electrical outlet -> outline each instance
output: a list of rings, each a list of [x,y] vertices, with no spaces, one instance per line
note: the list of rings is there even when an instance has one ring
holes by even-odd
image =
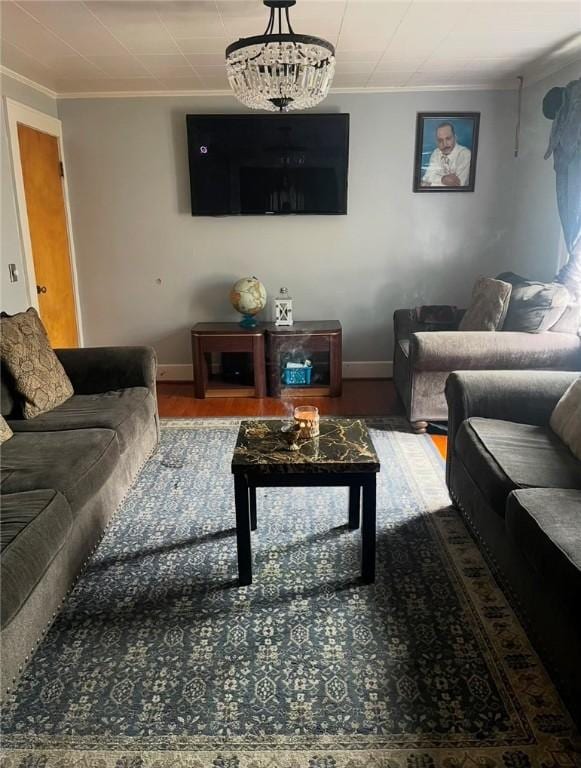
[[[12,263],[8,264],[9,275],[9,279],[11,283],[15,283],[19,280],[19,276],[18,271],[16,264]]]

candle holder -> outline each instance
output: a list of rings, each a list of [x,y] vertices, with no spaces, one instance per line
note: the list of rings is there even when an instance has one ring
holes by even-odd
[[[294,422],[299,428],[299,439],[309,439],[320,435],[320,424],[318,408],[311,406],[297,406],[294,410]]]

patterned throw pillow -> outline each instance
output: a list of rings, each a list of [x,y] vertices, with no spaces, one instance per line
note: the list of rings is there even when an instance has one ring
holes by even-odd
[[[69,399],[74,393],[72,385],[60,362],[51,347],[44,327],[35,309],[31,308],[26,311],[12,316],[4,316],[0,318],[0,353],[2,361],[13,377],[17,393],[23,400],[23,415],[27,420],[54,408]]]
[[[3,443],[12,437],[13,433],[10,427],[5,420],[3,416],[0,416],[0,444]]]
[[[578,377],[568,388],[558,402],[553,411],[550,420],[550,427],[569,448],[574,455],[581,461],[581,377]]]
[[[464,331],[494,331],[501,330],[507,311],[512,290],[512,286],[508,283],[490,278],[480,277],[476,282],[473,289],[471,303],[464,315],[457,330]]]

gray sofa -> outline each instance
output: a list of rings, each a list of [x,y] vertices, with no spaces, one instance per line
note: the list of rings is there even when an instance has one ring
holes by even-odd
[[[568,386],[579,373],[533,372],[459,372],[451,374],[445,386],[449,408],[449,432],[446,477],[451,496],[460,509],[498,577],[505,587],[577,723],[581,726],[581,463],[548,427],[552,410]]]
[[[15,434],[2,445],[0,458],[1,490],[0,618],[2,663],[2,694],[12,688],[75,581],[88,557],[97,545],[110,519],[143,464],[157,445],[159,433],[155,385],[156,360],[154,351],[148,347],[55,350],[74,387],[75,395],[53,410],[29,420],[22,419],[7,373],[3,372],[1,394],[2,413]]]
[[[447,376],[454,370],[517,370],[521,369],[581,370],[581,340],[577,334],[550,330],[542,333],[471,331],[448,330],[444,331],[429,330],[416,320],[416,311],[407,309],[394,312],[394,349],[393,374],[395,386],[412,427],[418,433],[425,432],[430,421],[446,421],[448,411],[444,391]],[[456,322],[462,318],[459,311]]]

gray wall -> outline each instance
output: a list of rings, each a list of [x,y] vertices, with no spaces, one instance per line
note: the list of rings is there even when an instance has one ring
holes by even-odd
[[[4,98],[2,98],[0,119],[2,132],[1,166],[0,249],[0,305],[3,311],[14,313],[27,308],[28,304],[26,292],[22,245],[17,215],[15,192],[13,182],[11,157],[8,138]],[[50,115],[57,116],[57,105],[56,100],[5,75],[0,75],[0,90],[2,95]],[[21,278],[15,283],[10,283],[8,277],[8,263],[16,263]]]
[[[60,101],[84,325],[86,344],[154,344],[162,364],[190,363],[189,329],[196,321],[237,319],[228,302],[228,289],[239,276],[257,274],[273,297],[280,286],[288,286],[294,299],[296,319],[340,319],[344,327],[344,360],[377,361],[392,358],[392,314],[395,308],[438,302],[465,304],[478,274],[493,274],[507,267],[508,230],[513,197],[512,144],[515,110],[514,92],[467,92],[331,95],[320,111],[339,111],[351,114],[349,209],[348,216],[192,218],[190,214],[185,125],[185,113],[240,111],[234,99],[177,97]],[[481,128],[475,193],[414,195],[411,190],[416,112],[431,110],[481,111]]]
[[[238,112],[237,102],[227,98],[181,98],[62,100],[57,108],[63,123],[86,344],[151,343],[157,347],[162,364],[190,362],[188,328],[198,320],[237,319],[227,300],[228,287],[238,276],[257,273],[273,296],[283,284],[294,294],[296,318],[340,318],[345,326],[345,360],[388,360],[391,356],[391,314],[396,307],[436,302],[466,303],[475,276],[508,269],[549,280],[559,267],[560,227],[556,208],[552,162],[543,160],[551,124],[541,114],[541,101],[548,88],[581,76],[581,64],[576,64],[524,89],[520,156],[512,158],[516,97],[514,92],[475,92],[333,95],[320,110],[351,113],[349,214],[345,217],[235,218],[194,218],[190,216],[184,117],[187,112]],[[415,112],[433,110],[480,110],[481,132],[475,193],[432,195],[411,193]],[[4,115],[2,115],[1,262],[2,308],[12,312],[25,308],[24,280],[12,285],[7,281],[7,263],[14,261],[24,273]],[[1,77],[2,95],[56,116],[56,101],[6,76]]]
[[[511,250],[516,272],[532,278],[549,280],[553,278],[566,254],[556,202],[555,177],[552,158],[544,160],[553,121],[545,118],[542,113],[542,101],[548,90],[554,86],[565,86],[570,81],[581,77],[581,61],[523,89],[521,145],[518,159],[514,162],[516,175],[513,237]]]

